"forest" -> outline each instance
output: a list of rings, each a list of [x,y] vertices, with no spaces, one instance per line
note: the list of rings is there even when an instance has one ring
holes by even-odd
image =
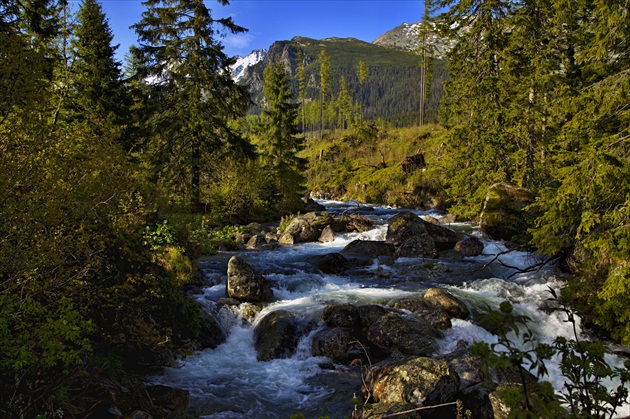
[[[603,337],[630,345],[630,100],[630,17],[627,2],[607,0],[444,1],[425,4],[424,28],[452,41],[438,122],[426,137],[413,126],[394,131],[368,118],[369,97],[360,96],[362,73],[358,62],[332,80],[326,68],[326,50],[319,52],[318,67],[309,69],[310,90],[320,98],[306,103],[306,65],[289,71],[278,60],[263,71],[261,116],[246,115],[255,104],[247,86],[236,84],[228,75],[231,62],[216,36],[217,28],[237,34],[245,30],[231,19],[215,19],[203,1],[146,0],[142,19],[133,26],[139,39],[124,64],[116,61],[111,28],[98,0],[83,0],[74,13],[64,0],[9,0],[0,6],[0,413],[4,417],[54,417],[56,411],[82,416],[107,390],[104,379],[134,387],[140,386],[138,377],[160,364],[165,349],[179,355],[195,350],[203,322],[199,307],[182,292],[196,281],[196,260],[249,223],[274,220],[304,210],[302,197],[311,189],[344,185],[344,198],[366,192],[348,187],[360,164],[370,176],[354,182],[384,188],[363,199],[404,206],[403,191],[432,190],[451,213],[462,219],[477,220],[491,185],[505,183],[528,189],[532,198],[522,212],[525,226],[516,240],[536,252],[545,254],[573,275],[564,292],[588,325]],[[440,162],[411,177],[402,170],[402,159],[414,149],[393,152],[401,145],[439,149]],[[431,45],[424,42],[417,63],[431,57]],[[344,100],[343,85],[352,80],[352,90]],[[338,86],[338,98],[329,93],[331,82]],[[355,153],[363,145],[367,154]]]

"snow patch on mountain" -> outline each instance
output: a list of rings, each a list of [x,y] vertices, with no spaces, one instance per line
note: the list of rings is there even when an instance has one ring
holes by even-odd
[[[231,74],[233,80],[237,82],[241,80],[245,73],[246,69],[256,64],[264,59],[267,54],[267,49],[262,49],[260,50],[255,50],[245,57],[241,57],[239,56],[235,57],[236,61],[233,65],[230,66]]]

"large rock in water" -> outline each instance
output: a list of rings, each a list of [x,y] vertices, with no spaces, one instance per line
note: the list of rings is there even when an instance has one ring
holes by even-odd
[[[395,248],[393,244],[380,241],[358,240],[354,240],[344,247],[344,249],[339,253],[348,259],[353,259],[363,261],[370,261],[374,259],[383,259],[387,262],[393,262],[395,254]]]
[[[523,243],[527,241],[526,231],[528,225],[523,208],[529,204],[531,200],[531,193],[529,190],[505,183],[498,183],[491,186],[488,191],[484,204],[483,210],[480,216],[480,227],[488,236],[494,239],[512,241]]]
[[[279,358],[290,358],[295,352],[299,338],[299,329],[297,320],[292,314],[285,310],[278,310],[270,313],[261,319],[254,329],[254,333],[255,347],[257,351],[257,359],[260,361],[267,361]]]
[[[438,250],[445,250],[452,249],[460,238],[458,234],[446,227],[425,221],[411,212],[401,212],[389,219],[386,241],[394,244],[397,248],[397,255],[403,257],[431,257],[435,256]]]
[[[228,263],[227,277],[228,275],[226,290],[228,297],[237,299],[242,301],[255,302],[261,302],[270,301],[273,297],[273,293],[269,281],[256,271],[248,264],[243,260],[235,256],[233,256]]]
[[[422,357],[407,360],[400,363],[392,361],[385,361],[372,367],[368,372],[367,388],[375,402],[382,403],[394,403],[407,402],[419,407],[424,406],[431,406],[455,401],[456,395],[460,387],[459,378],[445,361]]]
[[[435,328],[431,326],[429,322],[419,317],[409,316],[402,317],[395,313],[388,313],[374,321],[369,327],[366,334],[368,340],[382,350],[388,353],[398,351],[404,354],[420,356],[430,356],[437,352],[438,347],[436,339],[442,336],[440,332]]]
[[[470,316],[470,311],[466,305],[466,304],[445,290],[438,288],[429,288],[424,295],[424,299],[430,302],[432,302],[442,307],[452,318],[465,319]]]

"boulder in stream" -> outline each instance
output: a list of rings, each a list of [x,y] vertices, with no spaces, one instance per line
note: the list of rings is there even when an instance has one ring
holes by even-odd
[[[385,263],[391,263],[394,261],[395,253],[395,248],[393,244],[382,241],[360,240],[354,240],[344,247],[344,249],[339,253],[348,259],[368,263],[375,259],[379,259]]]
[[[445,361],[422,357],[417,357],[401,361],[387,360],[373,366],[368,370],[367,388],[373,400],[379,403],[399,403],[403,402],[410,403],[418,407],[436,405],[455,401],[456,395],[459,389],[459,377],[449,366]]]
[[[458,252],[464,256],[476,256],[480,255],[483,251],[484,247],[483,243],[478,238],[474,237],[466,237],[455,244],[454,250]]]
[[[254,334],[255,346],[257,353],[257,359],[260,361],[269,361],[273,359],[284,358],[290,358],[295,352],[299,338],[299,329],[297,319],[289,312],[285,310],[278,310],[265,315],[254,328]]]
[[[466,305],[466,304],[445,290],[440,288],[429,288],[424,295],[424,299],[428,301],[436,304],[442,307],[452,318],[465,319],[470,316],[470,311]]]
[[[480,227],[488,236],[494,239],[521,242],[527,242],[527,236],[526,235],[528,222],[523,208],[531,202],[531,191],[506,183],[496,183],[491,186],[487,193],[482,212],[480,216]]]
[[[425,320],[414,316],[402,316],[395,313],[388,313],[374,321],[367,330],[367,339],[372,343],[385,352],[390,353],[398,351],[404,354],[420,356],[432,356],[438,349],[437,340],[442,334]]]
[[[242,301],[257,302],[261,302],[270,301],[273,297],[273,293],[269,281],[256,271],[248,264],[244,260],[234,255],[228,262],[226,290],[228,297]]]

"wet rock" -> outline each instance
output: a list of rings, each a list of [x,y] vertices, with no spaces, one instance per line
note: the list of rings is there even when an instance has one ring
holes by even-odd
[[[318,332],[313,336],[311,351],[313,356],[322,356],[330,358],[334,362],[341,362],[348,358],[348,349],[351,342],[355,340],[348,328],[335,327],[337,328],[325,329]]]
[[[201,329],[199,335],[196,340],[199,345],[199,349],[214,348],[226,341],[227,336],[220,323],[216,317],[216,313],[210,313],[202,308],[201,311],[202,318],[201,325]]]
[[[388,228],[386,236],[386,242],[394,244],[396,246],[400,246],[408,239],[412,237],[422,236],[428,234],[425,225],[426,223],[416,215],[410,212],[401,212],[388,219]]]
[[[520,243],[526,243],[528,238],[526,234],[528,222],[523,208],[531,202],[531,192],[526,189],[517,187],[507,183],[496,183],[489,188],[480,217],[480,227],[488,236],[494,239],[501,240],[514,241]]]
[[[359,315],[361,325],[363,333],[366,334],[369,328],[374,322],[390,312],[384,307],[380,305],[374,304],[369,304],[357,307],[357,311]]]
[[[358,310],[353,304],[332,304],[325,307],[322,315],[322,319],[328,327],[338,327],[354,329],[360,325],[360,319]]]
[[[267,241],[264,235],[260,234],[256,234],[256,235],[251,236],[249,240],[247,241],[246,246],[247,249],[261,249],[263,245],[267,245]]]
[[[456,244],[461,238],[456,232],[448,228],[441,225],[425,222],[425,226],[428,233],[434,240],[435,244],[437,250],[444,250],[453,249]]]
[[[460,378],[460,390],[476,385],[485,381],[487,381],[482,369],[482,362],[481,358],[470,353],[469,348],[464,348],[448,354],[442,355],[436,358],[446,361],[453,370],[457,373]]]
[[[274,359],[291,357],[295,352],[299,338],[299,329],[297,320],[290,312],[283,310],[278,310],[270,313],[261,319],[254,329],[254,334],[255,346],[257,353],[257,359],[260,361],[268,361]]]
[[[416,406],[430,406],[454,401],[459,388],[459,378],[446,362],[424,357],[416,357],[401,362],[393,361],[385,361],[370,368],[368,372],[367,387],[374,401],[378,403],[398,403],[403,402],[410,403]]]
[[[387,263],[393,262],[395,255],[395,248],[393,244],[380,241],[359,240],[355,240],[344,247],[344,248],[340,253],[348,259],[353,259],[363,261],[370,261],[376,259],[382,260]]]
[[[309,212],[309,213],[293,218],[289,224],[282,233],[279,239],[279,244],[289,245],[293,244],[317,241],[325,227],[333,223],[334,221],[333,217],[329,215],[319,215],[314,212]]]
[[[427,301],[434,303],[442,307],[452,318],[465,319],[470,316],[470,311],[464,303],[443,289],[435,288],[430,288],[425,292],[424,297]]]
[[[315,256],[309,259],[309,262],[323,273],[328,274],[337,274],[344,271],[348,268],[348,260],[344,256],[339,253],[332,253],[319,256]]]
[[[494,391],[496,386],[488,382],[481,382],[464,389],[459,392],[456,398],[462,402],[464,411],[469,410],[474,413],[473,415],[475,419],[494,419],[495,415],[490,398],[490,394]]]
[[[319,238],[318,237],[318,241],[323,243],[332,242],[335,240],[335,235],[330,225],[327,225],[322,231]]]
[[[434,327],[439,330],[444,330],[449,328],[452,326],[449,315],[441,306],[428,302],[422,297],[412,297],[395,301],[392,305],[395,308],[409,311],[425,320]]]
[[[396,248],[396,257],[412,257],[433,258],[437,256],[436,246],[433,238],[427,234],[406,238],[401,245]]]
[[[478,238],[474,237],[467,237],[462,240],[458,241],[455,245],[454,249],[460,253],[464,256],[476,256],[480,255],[483,251],[484,247],[483,243]]]
[[[234,255],[228,262],[228,268],[227,272],[228,276],[226,290],[228,297],[237,299],[242,301],[259,302],[270,301],[273,297],[273,293],[269,281],[256,271],[248,264]]]
[[[403,317],[393,313],[388,313],[373,322],[367,331],[367,339],[372,343],[382,350],[389,353],[396,351],[409,355],[426,356],[432,356],[438,349],[436,338],[441,336],[440,332],[429,324],[426,320],[410,316]]]
[[[305,206],[305,210],[308,212],[319,212],[324,211],[326,210],[325,206],[321,205],[311,198],[306,198],[305,200],[304,198]]]

